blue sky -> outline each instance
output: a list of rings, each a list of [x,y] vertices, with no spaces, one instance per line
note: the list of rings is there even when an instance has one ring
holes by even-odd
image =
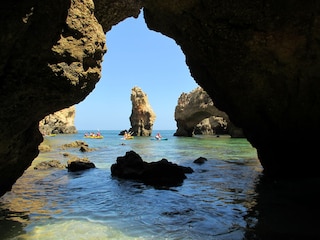
[[[107,52],[104,56],[102,66],[102,76],[95,88],[84,101],[76,105],[75,127],[79,130],[118,130],[129,129],[131,125],[129,119],[132,108],[132,104],[130,99],[131,93],[131,89],[135,86],[140,87],[147,95],[151,106],[156,115],[156,119],[152,130],[176,130],[176,123],[174,119],[174,112],[179,96],[184,92],[188,93],[198,86],[190,74],[189,69],[185,62],[185,57],[180,48],[174,40],[154,31],[148,30],[141,13],[138,19],[133,18],[129,18],[121,22],[112,28],[106,35],[107,47]]]

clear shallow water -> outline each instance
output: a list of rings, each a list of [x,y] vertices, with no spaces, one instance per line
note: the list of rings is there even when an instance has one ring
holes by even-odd
[[[256,155],[256,150],[244,139],[234,139],[224,136],[218,138],[212,136],[188,138],[173,136],[174,131],[160,131],[161,135],[169,139],[165,141],[151,141],[151,137],[136,137],[132,140],[122,140],[117,131],[101,131],[105,139],[85,139],[83,135],[85,131],[80,131],[76,135],[59,135],[45,138],[46,143],[52,146],[53,151],[40,154],[33,164],[17,182],[11,191],[0,199],[0,239],[7,239],[243,239],[251,224],[255,224],[255,217],[247,217],[257,203],[257,194],[255,188],[261,174],[262,169]],[[118,156],[123,156],[129,150],[135,150],[146,162],[157,161],[165,158],[180,165],[193,167],[194,173],[188,174],[182,186],[172,188],[168,190],[160,190],[137,182],[112,178],[110,168]],[[95,164],[97,168],[72,174],[66,170],[34,170],[33,167],[37,162],[55,159],[63,163],[68,160],[62,155],[66,152],[82,157],[87,157]],[[77,140],[83,140],[96,151],[82,153],[76,148],[61,149],[62,145]],[[209,160],[202,165],[197,165],[192,162],[199,157],[204,157]]]

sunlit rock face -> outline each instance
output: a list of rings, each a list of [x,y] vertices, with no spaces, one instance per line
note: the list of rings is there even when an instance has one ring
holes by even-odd
[[[47,115],[46,117],[39,122],[39,128],[40,132],[44,135],[55,134],[70,134],[75,133],[78,131],[77,130],[74,123],[76,111],[76,109],[74,105],[72,106],[55,112],[55,113]]]
[[[281,177],[296,177],[319,176],[320,172],[314,166],[318,150],[307,140],[319,135],[320,129],[320,100],[319,96],[320,84],[320,5],[316,2],[288,1],[205,1],[187,0],[183,1],[155,0],[146,0],[144,10],[145,17],[148,27],[153,30],[158,31],[174,39],[181,47],[186,56],[186,61],[195,80],[210,96],[218,108],[227,113],[233,123],[244,130],[245,135],[252,144],[256,148],[266,176]]]
[[[210,96],[200,87],[198,87],[189,93],[182,93],[178,99],[178,103],[175,109],[175,120],[177,123],[177,129],[174,135],[177,136],[192,136],[197,125],[202,122],[203,128],[209,125],[214,127],[215,125],[217,130],[219,127],[226,128],[226,133],[230,134],[233,137],[243,137],[242,130],[234,126],[234,124],[230,122],[228,115],[224,112],[219,110],[214,104]],[[206,128],[203,132],[208,132]],[[203,122],[205,119],[208,121]],[[213,133],[212,127],[211,129],[212,133]]]
[[[228,125],[226,121],[222,117],[218,117],[212,116],[208,118],[206,118],[196,125],[193,132],[194,132],[195,135],[224,135],[228,134],[227,127]]]
[[[141,136],[151,136],[154,122],[156,118],[156,115],[153,110],[149,102],[147,94],[143,92],[141,88],[137,87],[133,87],[131,92],[132,112],[130,116],[130,120],[131,126],[130,131],[134,132],[134,135]]]

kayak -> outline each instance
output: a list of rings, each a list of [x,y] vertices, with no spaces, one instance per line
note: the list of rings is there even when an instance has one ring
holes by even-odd
[[[151,140],[168,140],[168,138],[151,138]]]
[[[134,139],[134,136],[128,136],[130,137],[121,138],[124,140],[130,140]]]
[[[83,136],[86,138],[97,139],[101,139],[104,137],[100,135],[101,136]]]

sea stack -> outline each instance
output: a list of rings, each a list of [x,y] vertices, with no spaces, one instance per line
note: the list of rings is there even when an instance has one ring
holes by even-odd
[[[151,136],[152,132],[153,125],[156,118],[156,115],[151,107],[151,106],[148,99],[147,94],[144,93],[141,88],[135,86],[135,87],[132,88],[131,96],[132,106],[132,112],[130,118],[131,128],[130,130],[137,136]]]

